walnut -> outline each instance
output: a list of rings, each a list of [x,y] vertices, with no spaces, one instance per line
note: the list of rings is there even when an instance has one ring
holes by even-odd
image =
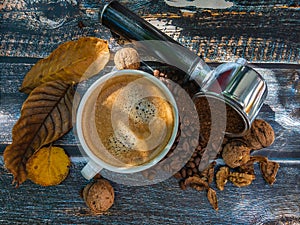
[[[230,172],[229,177],[228,179],[235,185],[238,187],[242,187],[250,185],[255,178],[255,175],[253,174],[242,173],[236,172]]]
[[[269,123],[261,119],[257,119],[253,121],[251,128],[246,134],[243,138],[247,143],[249,147],[250,147],[254,150],[262,149],[262,148],[270,146],[274,141],[275,139],[275,134],[273,129]]]
[[[254,165],[254,161],[251,160],[251,156],[250,159],[246,164],[242,165],[237,168],[237,171],[242,173],[253,174],[253,175],[255,174]]]
[[[137,51],[133,48],[125,47],[127,48],[123,48],[117,51],[114,57],[114,62],[118,70],[126,69],[138,69],[140,66],[140,57]]]
[[[87,205],[93,212],[97,213],[101,213],[108,210],[113,204],[114,200],[114,192],[113,188],[109,182],[107,180],[103,179],[97,179],[96,181],[88,184],[83,190],[82,194],[85,201]]]
[[[229,167],[225,166],[224,166],[219,169],[219,170],[216,174],[216,184],[218,189],[222,191],[223,191],[226,183],[227,183],[230,171],[229,172]]]
[[[200,172],[200,176],[206,178],[208,182],[208,184],[211,184],[213,182],[214,174],[214,168],[216,164],[216,161],[214,161],[210,163],[208,167],[204,170]]]
[[[210,189],[208,182],[197,176],[192,176],[187,178],[186,178],[183,183],[184,187],[190,186],[192,188],[196,189],[197,191],[201,191],[206,190],[207,192],[207,197],[212,207],[216,210],[218,210],[218,203],[216,193],[211,187]]]
[[[216,210],[218,210],[218,203],[217,198],[216,191],[211,188],[209,188],[207,192],[207,197],[212,207]]]
[[[278,163],[270,161],[266,161],[268,162],[260,162],[260,166],[261,172],[263,176],[263,177],[267,183],[271,185],[275,182],[277,173],[279,168],[280,167]]]
[[[250,157],[250,153],[251,149],[247,146],[247,144],[242,141],[237,139],[233,139],[233,140],[225,145],[223,149],[222,154],[223,159],[226,164],[227,165],[232,168],[235,168],[239,166],[244,164],[249,161]]]
[[[194,186],[193,188],[195,188],[195,185],[197,185],[203,187],[205,188],[203,189],[208,189],[209,187],[209,186],[208,182],[204,180],[199,177],[195,176],[190,176],[192,177],[187,177],[189,178],[185,179],[184,184],[186,186],[192,186],[190,185]]]

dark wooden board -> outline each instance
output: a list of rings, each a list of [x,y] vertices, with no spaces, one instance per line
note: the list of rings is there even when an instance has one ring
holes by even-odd
[[[272,158],[289,159],[300,159],[300,138],[294,138],[300,135],[300,115],[299,111],[300,105],[298,94],[292,98],[291,93],[292,78],[294,73],[300,74],[300,67],[295,65],[287,68],[281,68],[281,65],[273,65],[272,68],[264,68],[264,64],[252,65],[258,72],[262,74],[267,81],[269,90],[268,97],[258,116],[270,122],[276,133],[276,141],[272,146],[260,152]],[[20,115],[20,110],[24,101],[27,97],[27,95],[19,92],[18,90],[22,82],[23,77],[33,64],[23,63],[2,63],[2,73],[0,86],[1,94],[1,101],[0,110],[2,113],[0,116],[1,129],[0,136],[0,154],[8,143],[12,143],[11,130]],[[78,155],[79,153],[77,148],[78,142],[72,131],[56,142],[58,145],[65,146],[69,149],[71,155]],[[104,71],[110,71],[112,67],[107,66]]]
[[[229,61],[236,57],[243,57],[252,62],[276,62],[299,63],[299,28],[300,23],[299,4],[295,1],[233,1],[233,6],[225,9],[218,9],[218,5],[213,9],[189,7],[178,7],[170,6],[162,0],[154,1],[121,1],[136,13],[145,18],[163,31],[176,39],[181,43],[204,57],[208,61]],[[60,43],[68,40],[75,39],[81,36],[97,36],[105,39],[110,37],[110,32],[100,24],[98,14],[106,1],[63,1],[59,4],[51,3],[46,3],[42,1],[19,1],[19,3],[10,0],[5,2],[2,9],[2,21],[0,25],[1,33],[1,42],[0,55],[10,57],[45,57]],[[81,21],[84,27],[78,25]]]
[[[84,165],[83,160],[77,146],[78,142],[72,131],[55,143],[65,148],[71,156],[72,162],[71,173],[62,184],[54,187],[41,187],[27,181],[17,190],[11,185],[12,177],[4,168],[2,153],[6,146],[11,143],[11,129],[20,115],[20,109],[27,96],[17,91],[25,75],[38,60],[47,56],[61,43],[84,36],[94,36],[109,40],[112,53],[119,45],[108,30],[99,23],[99,12],[108,1],[88,0],[69,0],[53,1],[31,0],[5,0],[0,3],[0,209],[0,224],[219,224],[300,224],[300,182],[300,89],[293,89],[295,74],[300,74],[300,9],[298,0],[278,0],[248,1],[244,0],[220,1],[224,4],[232,4],[230,8],[223,8],[218,4],[211,8],[201,8],[202,0],[191,1],[137,0],[120,0],[123,4],[197,54],[202,56],[213,68],[223,62],[233,61],[239,57],[244,57],[262,74],[267,81],[269,89],[269,95],[258,116],[270,122],[276,132],[276,140],[272,146],[256,153],[277,161],[281,164],[276,183],[272,186],[267,185],[256,166],[257,177],[251,186],[239,189],[228,183],[224,192],[217,191],[220,211],[216,212],[210,206],[205,195],[194,190],[181,191],[174,177],[161,183],[149,186],[133,187],[113,183],[116,193],[116,201],[110,211],[102,215],[92,215],[79,196],[80,189],[88,182],[81,176],[80,171]],[[110,72],[111,67],[105,69]]]
[[[87,183],[78,171],[84,166],[79,162],[75,162],[71,168],[71,172],[68,178],[60,185],[52,187],[40,187],[27,180],[20,188],[16,189],[11,185],[12,176],[0,167],[0,204],[1,208],[0,215],[0,224],[10,224],[14,223],[31,224],[146,224],[241,224],[281,224],[300,224],[299,203],[300,199],[299,178],[300,164],[281,164],[280,172],[276,182],[272,187],[266,184],[258,171],[256,180],[247,188],[238,188],[228,183],[224,191],[217,191],[219,206],[219,212],[213,211],[206,198],[206,193],[188,189],[184,191],[180,189],[175,178],[171,178],[164,182],[155,185],[138,187],[121,185],[113,182],[116,197],[114,205],[108,212],[101,215],[92,215],[79,195],[80,190]]]

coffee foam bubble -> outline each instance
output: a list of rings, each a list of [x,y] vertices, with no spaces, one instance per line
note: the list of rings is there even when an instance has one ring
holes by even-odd
[[[149,124],[149,123],[153,118],[157,116],[157,106],[155,106],[155,104],[148,99],[141,99],[133,106],[129,113],[129,117],[137,124]]]

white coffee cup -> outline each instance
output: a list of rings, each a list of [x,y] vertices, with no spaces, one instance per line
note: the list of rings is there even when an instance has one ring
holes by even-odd
[[[176,102],[172,94],[162,81],[152,75],[140,70],[122,70],[111,72],[101,77],[92,84],[85,93],[80,102],[76,116],[76,134],[80,144],[80,148],[88,158],[88,162],[82,170],[81,173],[87,180],[92,178],[103,169],[118,173],[134,173],[143,171],[153,166],[163,159],[169,151],[175,140],[177,134],[179,123],[179,116]],[[95,105],[102,86],[108,81],[117,76],[123,76],[126,75],[136,75],[141,76],[142,79],[146,79],[158,88],[164,94],[165,98],[170,104],[172,107],[172,111],[174,115],[173,129],[170,137],[160,152],[148,161],[140,165],[127,166],[122,163],[118,164],[105,161],[94,153],[96,148],[100,151],[105,151],[100,154],[109,154],[103,147],[100,138],[90,138],[93,137],[97,137],[97,129],[95,123]]]

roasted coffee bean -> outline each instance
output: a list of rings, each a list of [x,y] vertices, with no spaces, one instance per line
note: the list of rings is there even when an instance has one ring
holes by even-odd
[[[182,176],[180,172],[178,172],[173,175],[176,179],[182,179]]]
[[[194,174],[198,174],[199,171],[198,170],[195,166],[192,170]]]
[[[193,173],[192,169],[188,168],[187,170],[187,174],[188,176],[192,176],[193,174]]]
[[[199,166],[201,159],[199,156],[197,156],[194,161],[195,165],[198,166]]]
[[[186,190],[187,188],[184,181],[185,180],[181,180],[179,183],[179,185],[182,190]]]
[[[194,167],[195,169],[195,163],[193,162],[194,160],[193,158],[193,161],[189,161],[187,164],[187,167],[189,167],[193,169]]]
[[[191,146],[198,146],[198,139],[196,138],[191,138],[190,142],[191,144]]]
[[[162,168],[163,168],[163,170],[168,172],[169,170],[170,172],[170,165],[166,163],[167,164],[164,164]]]
[[[185,140],[183,144],[183,149],[186,153],[188,151],[190,147],[187,140]]]
[[[182,178],[186,178],[187,177],[187,173],[185,168],[182,168],[181,171]]]

